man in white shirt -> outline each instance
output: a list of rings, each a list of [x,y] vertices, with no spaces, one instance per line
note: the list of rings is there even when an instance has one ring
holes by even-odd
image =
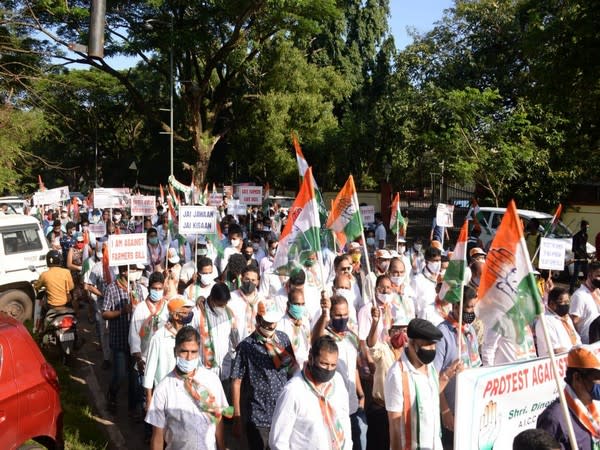
[[[282,331],[289,337],[299,369],[301,369],[307,360],[311,342],[311,332],[310,319],[306,310],[304,296],[304,292],[300,290],[293,290],[288,295],[288,301],[286,313],[277,324],[277,330]]]
[[[571,347],[581,344],[581,339],[577,332],[569,315],[570,301],[568,290],[560,287],[556,287],[548,292],[548,304],[544,315],[550,341],[555,354],[568,351]],[[541,320],[538,319],[535,326],[537,348],[537,352],[540,357],[547,356],[549,352],[542,328]]]
[[[199,298],[206,299],[215,283],[215,278],[213,264],[212,260],[205,256],[198,257],[198,269],[195,276],[196,278],[195,282],[186,288],[184,292],[184,296],[195,304],[196,304]]]
[[[155,389],[153,400],[146,415],[146,422],[153,426],[151,450],[162,450],[166,441],[166,449],[212,450],[225,449],[224,427],[222,417],[231,417],[233,412],[227,401],[225,394],[217,376],[201,366],[199,362],[200,337],[197,331],[190,327],[185,327],[175,336],[175,346],[176,366]]]
[[[273,264],[276,253],[277,252],[278,242],[274,240],[268,240],[267,244],[267,248],[268,252],[266,256],[260,260],[259,265],[261,279],[265,273],[271,269]]]
[[[425,310],[428,306],[434,304],[436,296],[436,287],[438,275],[441,269],[441,252],[438,248],[430,247],[425,250],[425,266],[421,272],[414,276],[411,285],[414,292],[415,304],[415,311],[416,317],[422,318]]]
[[[406,283],[408,271],[402,256],[391,258],[388,274],[392,285],[392,290],[400,296],[400,304],[403,306],[405,315],[403,316],[411,319],[415,317],[414,302],[415,304],[415,295],[411,286]]]
[[[442,450],[439,398],[449,379],[456,374],[460,367],[458,363],[452,365],[439,376],[432,363],[436,354],[436,344],[442,337],[442,333],[431,323],[423,319],[415,318],[409,323],[407,331],[409,342],[399,360],[395,362],[389,370],[384,387],[385,405],[388,412],[391,450],[400,450],[406,448],[415,448],[437,450]],[[403,388],[409,384],[409,393]],[[406,428],[409,423],[410,429]]]
[[[178,296],[170,300],[168,304],[169,315],[169,319],[167,323],[156,331],[150,341],[146,358],[146,363],[144,373],[143,386],[146,396],[146,407],[151,404],[153,390],[173,368],[175,365],[175,355],[173,350],[175,346],[175,337],[178,331],[191,322],[193,315],[192,308],[194,304],[182,297]]]
[[[593,320],[600,315],[600,262],[596,261],[589,265],[586,281],[573,293],[571,300],[570,315],[583,343],[585,344],[589,343],[589,327]]]
[[[260,279],[258,269],[255,265],[251,265],[244,268],[241,274],[241,282],[240,287],[231,293],[231,298],[228,304],[234,314],[240,341],[246,338],[255,328],[255,319],[258,303],[262,298],[258,291]]]
[[[292,450],[337,449],[348,450],[352,449],[352,442],[350,422],[348,410],[348,395],[343,379],[336,371],[338,360],[338,348],[333,338],[329,336],[321,336],[311,347],[308,364],[286,384],[277,401],[273,417],[269,438],[269,445],[272,450]]]
[[[286,312],[287,306],[288,294],[293,290],[302,290],[304,294],[306,309],[311,320],[311,324],[314,324],[320,315],[320,295],[318,290],[307,285],[306,282],[306,273],[301,268],[293,268],[287,281],[277,293],[274,298],[277,306],[282,315]]]
[[[241,254],[241,250],[243,242],[242,235],[242,230],[239,225],[235,224],[230,224],[228,233],[229,245],[224,250],[223,255],[220,262],[220,269],[221,273],[224,272],[227,265],[229,261],[230,256],[234,254]]]

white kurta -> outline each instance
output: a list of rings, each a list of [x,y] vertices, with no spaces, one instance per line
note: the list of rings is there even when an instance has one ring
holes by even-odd
[[[563,348],[568,350],[574,345],[581,345],[581,339],[577,333],[570,317],[567,315],[563,318],[566,322],[566,324],[574,333],[576,337],[576,342],[572,343],[571,338],[563,322],[559,316],[553,312],[547,310],[544,314],[551,345],[553,349]],[[547,356],[548,354],[548,349],[544,335],[541,322],[538,318],[535,325],[535,331],[537,348],[537,352],[540,357]]]

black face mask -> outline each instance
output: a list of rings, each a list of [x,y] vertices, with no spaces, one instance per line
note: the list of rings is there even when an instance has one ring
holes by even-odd
[[[600,288],[600,279],[592,279],[591,281],[591,285],[595,288]]]
[[[327,382],[331,380],[335,374],[336,370],[335,369],[331,370],[325,369],[313,363],[310,366],[310,370],[312,375],[314,379],[317,383],[323,383]]]
[[[249,281],[242,281],[241,286],[240,284],[240,289],[243,293],[247,295],[252,293],[256,290],[256,286],[253,282]]]
[[[343,318],[333,318],[331,319],[330,324],[334,331],[339,332],[343,332],[347,330],[347,324],[349,319],[350,318],[347,317]]]
[[[468,324],[469,324],[473,323],[476,317],[475,313],[473,312],[463,312],[462,319],[463,323]]]
[[[426,365],[431,363],[434,359],[436,354],[436,349],[432,349],[419,348],[416,352],[416,354],[418,358],[422,363]]]
[[[558,316],[563,317],[569,313],[570,305],[568,304],[560,304],[562,305],[557,305],[555,309],[555,312]]]

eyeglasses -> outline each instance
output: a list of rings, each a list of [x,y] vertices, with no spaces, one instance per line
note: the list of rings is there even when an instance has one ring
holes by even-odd
[[[339,270],[343,272],[351,272],[352,268],[351,266],[345,266],[343,267],[339,267]]]

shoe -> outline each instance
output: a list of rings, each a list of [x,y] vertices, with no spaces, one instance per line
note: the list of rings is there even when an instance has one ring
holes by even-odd
[[[101,369],[106,370],[110,369],[112,365],[110,361],[109,360],[105,360],[102,362]]]

